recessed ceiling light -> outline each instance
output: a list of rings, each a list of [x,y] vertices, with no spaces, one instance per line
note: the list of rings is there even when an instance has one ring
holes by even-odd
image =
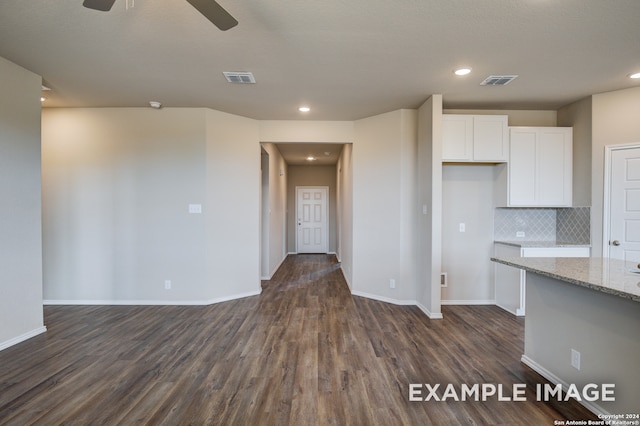
[[[310,107],[306,106],[302,106],[298,108],[300,112],[308,112],[310,111]]]
[[[150,101],[149,103],[150,107],[155,109],[159,109],[163,106],[162,105],[160,102],[156,101]]]
[[[312,156],[309,156],[305,159],[308,161],[315,161],[316,159],[316,158]]]
[[[629,78],[636,79],[640,79],[640,72],[636,72],[638,73],[633,73],[628,75]]]
[[[40,98],[41,102],[42,102],[46,101],[46,97],[42,96],[41,95],[41,100]]]
[[[454,70],[454,74],[458,76],[464,76],[470,74],[472,70],[470,67],[464,67]]]

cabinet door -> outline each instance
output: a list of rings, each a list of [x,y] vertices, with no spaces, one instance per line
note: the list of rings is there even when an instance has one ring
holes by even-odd
[[[501,116],[490,115],[484,116],[474,116],[473,123],[473,161],[508,162],[508,116],[505,115]]]
[[[442,138],[443,144],[442,161],[471,161],[473,153],[473,115],[444,114],[442,124]]]
[[[509,205],[514,206],[532,206],[536,205],[536,158],[537,132],[535,128],[510,128],[510,136],[509,179]]]
[[[516,268],[498,263],[495,263],[495,295],[496,305],[507,311],[517,315],[524,315],[524,272]],[[497,257],[521,257],[521,248],[504,244],[494,243],[494,255]]]
[[[511,127],[510,132],[509,178],[509,198],[508,205],[513,206],[532,206],[561,207],[571,206],[572,202],[572,128],[544,127]]]
[[[537,204],[541,206],[571,206],[572,202],[572,128],[540,128],[538,142],[538,159],[537,182],[538,191]]]

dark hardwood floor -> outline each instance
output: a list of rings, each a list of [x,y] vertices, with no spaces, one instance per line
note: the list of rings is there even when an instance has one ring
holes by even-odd
[[[532,386],[545,381],[519,362],[523,349],[523,321],[492,306],[444,306],[444,320],[429,320],[417,307],[392,305],[351,295],[333,256],[318,255],[289,256],[272,280],[263,283],[262,295],[208,306],[45,306],[46,333],[0,352],[0,424],[20,425],[45,424],[114,425],[118,424],[321,425],[426,425],[473,424],[552,425],[555,420],[594,418],[588,411],[575,403],[560,403],[555,407],[535,400]],[[409,401],[410,383],[453,385],[481,383],[503,384],[510,395],[512,384],[528,383],[527,402],[503,402],[494,397],[484,401]]]

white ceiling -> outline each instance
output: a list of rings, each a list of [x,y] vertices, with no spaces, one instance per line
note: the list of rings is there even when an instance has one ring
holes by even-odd
[[[278,143],[276,146],[288,165],[319,166],[335,165],[338,160],[344,144],[310,143]],[[314,160],[309,160],[310,156]]]
[[[111,12],[99,12],[82,7],[82,0],[1,0],[0,5],[0,56],[43,76],[45,84],[52,88],[45,106],[114,107],[145,106],[154,99],[170,107],[206,107],[257,119],[353,120],[401,108],[416,108],[433,93],[442,93],[446,108],[555,109],[591,94],[640,85],[640,81],[628,79],[627,74],[640,71],[640,0],[334,0],[314,1],[292,0],[218,0],[239,22],[239,26],[222,33],[184,0],[117,0]],[[258,83],[252,85],[229,84],[224,78],[222,71],[252,71]],[[504,88],[478,85],[490,74],[518,74],[519,78]],[[451,70],[462,65],[473,67],[471,76],[455,77]],[[296,110],[303,103],[313,109],[304,115]]]

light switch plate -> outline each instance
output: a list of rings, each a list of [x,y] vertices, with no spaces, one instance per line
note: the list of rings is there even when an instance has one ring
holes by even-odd
[[[189,204],[188,209],[189,213],[194,214],[198,214],[202,213],[202,205],[200,204]]]

